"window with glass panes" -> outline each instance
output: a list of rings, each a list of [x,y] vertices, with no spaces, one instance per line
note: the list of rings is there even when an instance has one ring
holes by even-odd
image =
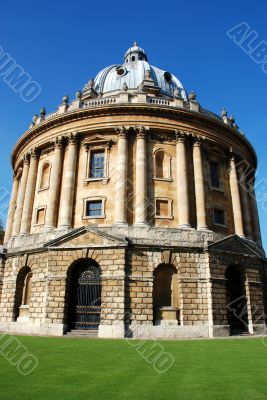
[[[91,156],[90,169],[90,177],[93,178],[100,178],[104,177],[105,167],[105,152],[103,151],[95,151],[97,152],[92,152]]]
[[[101,216],[103,214],[102,209],[102,200],[95,200],[91,201],[87,201],[86,204],[86,216],[91,217],[97,216]]]
[[[225,225],[225,211],[221,209],[215,209],[213,210],[214,218],[214,223],[220,225]]]
[[[217,188],[221,187],[220,186],[220,176],[219,163],[211,161],[213,162],[210,163],[211,181],[211,186]]]

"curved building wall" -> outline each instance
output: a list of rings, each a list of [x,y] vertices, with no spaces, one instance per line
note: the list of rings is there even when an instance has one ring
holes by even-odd
[[[115,224],[143,224],[173,228],[185,227],[218,232],[225,236],[236,233],[260,243],[260,235],[258,222],[255,218],[256,201],[249,191],[249,186],[253,179],[255,160],[253,153],[239,135],[226,131],[229,137],[220,133],[215,123],[213,127],[181,122],[175,118],[162,116],[162,111],[159,107],[157,116],[145,115],[141,118],[138,114],[126,116],[84,119],[62,125],[53,129],[47,129],[37,137],[28,140],[26,145],[16,154],[14,176],[18,178],[19,187],[11,205],[11,214],[7,223],[14,229],[7,228],[6,241],[21,234],[37,233],[49,228],[77,228],[89,223],[107,226]],[[87,215],[86,201],[101,201],[102,215]],[[93,157],[100,157],[102,171],[93,170]],[[44,164],[49,171],[44,179],[49,179],[43,188],[42,173]],[[52,226],[48,216],[52,206],[54,215]],[[161,164],[162,171],[157,172],[157,163]],[[164,160],[159,160],[158,152],[163,154]],[[22,175],[26,165],[27,171],[26,176]],[[25,229],[25,217],[28,223]],[[22,210],[18,214],[18,206]]]

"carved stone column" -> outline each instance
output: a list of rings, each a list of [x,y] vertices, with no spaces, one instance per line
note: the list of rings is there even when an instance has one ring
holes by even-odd
[[[72,133],[69,137],[68,147],[66,157],[67,157],[66,161],[66,165],[65,172],[63,178],[62,195],[62,199],[60,219],[60,227],[62,228],[71,227],[73,218],[73,208],[75,184],[76,175],[77,159],[77,133]]]
[[[117,157],[116,180],[116,191],[115,214],[115,224],[127,224],[127,172],[128,154],[128,150],[127,131],[124,126],[116,129],[118,137]]]
[[[62,177],[63,161],[62,138],[58,136],[53,143],[54,145],[54,152],[51,170],[50,184],[49,193],[49,202],[46,215],[45,228],[49,230],[55,228],[57,225],[58,212],[60,195],[61,181]]]
[[[16,209],[14,217],[14,220],[12,232],[12,237],[15,237],[19,235],[20,231],[21,222],[23,209],[25,195],[28,176],[29,170],[29,165],[30,161],[28,153],[24,158],[23,170],[22,173],[19,190],[18,193]]]
[[[253,239],[252,232],[252,226],[251,213],[249,201],[249,189],[247,183],[246,177],[244,172],[244,168],[240,165],[237,169],[238,170],[239,184],[241,199],[244,223],[245,232],[247,237],[252,240]]]
[[[20,232],[22,234],[29,234],[31,226],[32,216],[34,197],[36,186],[37,175],[38,167],[38,163],[39,157],[37,153],[36,149],[32,149],[30,157],[30,163],[28,176],[23,208],[22,218]]]
[[[235,158],[233,155],[230,160],[230,186],[232,201],[233,214],[234,218],[235,233],[243,238],[244,236],[243,222],[242,215],[241,202],[240,197],[239,186],[236,168],[236,163]]]
[[[19,178],[16,176],[14,176],[13,179],[13,183],[11,197],[9,207],[8,215],[5,233],[4,242],[5,243],[7,243],[9,240],[11,236],[12,232],[12,227],[14,219],[15,211],[15,210],[17,199],[19,184]]]
[[[177,165],[176,169],[177,169],[176,173],[177,177],[177,193],[178,197],[177,201],[178,209],[178,219],[180,228],[191,228],[190,221],[189,202],[188,185],[187,166],[186,153],[185,142],[186,138],[185,134],[181,131],[176,131],[176,161]]]
[[[249,195],[250,200],[252,215],[254,231],[254,239],[256,243],[260,246],[262,246],[261,232],[260,227],[258,211],[257,203],[256,198],[255,190],[254,185],[255,185],[255,181],[254,179],[249,182],[249,191],[250,197]]]
[[[201,144],[201,138],[195,138],[193,145],[193,159],[194,171],[195,193],[196,202],[197,224],[197,230],[207,230],[206,219],[206,213],[205,194],[204,190],[203,169],[202,157]]]
[[[142,127],[136,127],[136,176],[135,199],[135,224],[147,224],[147,165],[146,140],[146,132],[145,128],[141,126]]]

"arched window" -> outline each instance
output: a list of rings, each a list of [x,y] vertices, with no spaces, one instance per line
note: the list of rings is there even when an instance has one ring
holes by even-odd
[[[171,178],[171,158],[169,154],[167,153],[162,149],[159,149],[154,152],[154,178],[170,180]]]
[[[32,273],[29,267],[25,265],[19,272],[17,276],[16,287],[15,300],[14,311],[14,315],[15,321],[20,315],[20,307],[23,306],[29,306],[31,298],[32,286]]]
[[[49,186],[50,174],[50,170],[51,168],[50,163],[47,162],[43,164],[41,171],[40,185],[40,189],[47,189]]]

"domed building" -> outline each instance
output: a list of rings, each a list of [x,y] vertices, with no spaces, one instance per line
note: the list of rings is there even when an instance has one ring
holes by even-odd
[[[220,117],[200,105],[194,92],[187,93],[182,84],[172,73],[150,65],[146,52],[135,43],[125,54],[123,63],[105,67],[79,91],[72,102],[66,95],[55,113],[47,114],[44,107],[17,142],[12,153],[13,185],[6,229],[0,274],[0,331],[58,335],[86,333],[100,337],[131,337],[160,338],[225,336],[238,333],[265,334],[266,276],[266,261],[262,244],[254,186],[257,158],[252,145],[224,109]]]

